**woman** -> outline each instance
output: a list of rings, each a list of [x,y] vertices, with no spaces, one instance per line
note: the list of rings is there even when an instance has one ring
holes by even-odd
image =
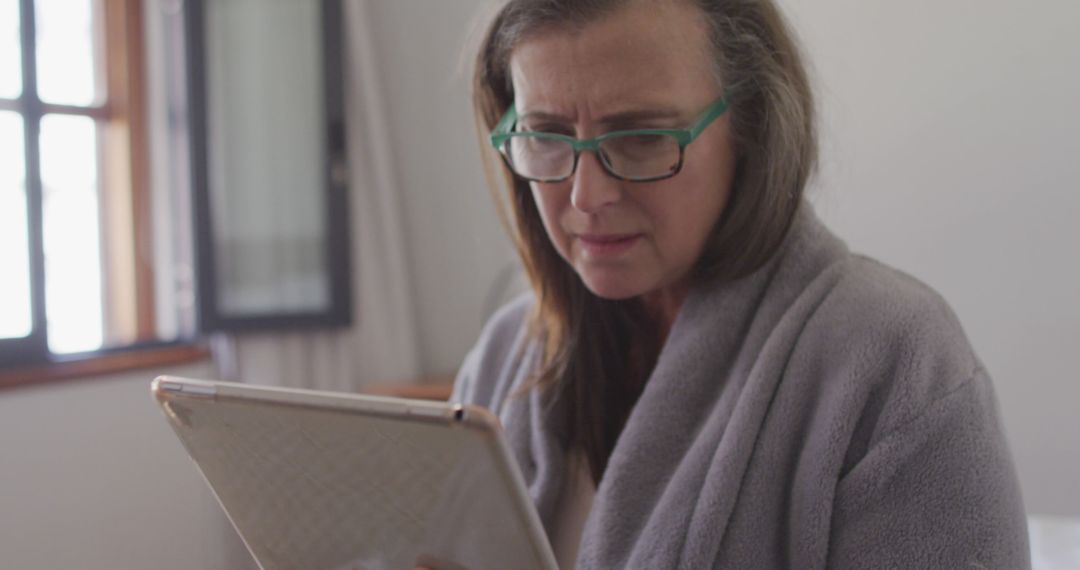
[[[801,196],[817,157],[812,98],[795,43],[775,6],[767,0],[509,0],[491,25],[477,59],[475,107],[505,161],[511,227],[533,291],[503,309],[488,324],[460,372],[453,399],[487,406],[499,414],[562,567],[584,568],[1024,568],[1029,566],[1023,508],[988,376],[941,297],[913,279],[851,252],[815,218]]]

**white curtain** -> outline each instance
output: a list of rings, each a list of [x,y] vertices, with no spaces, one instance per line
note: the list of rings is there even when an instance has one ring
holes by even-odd
[[[389,155],[389,134],[385,121],[386,109],[365,1],[351,0],[344,3],[346,53],[345,92],[349,155],[354,319],[352,328],[335,331],[302,331],[284,334],[247,334],[214,339],[215,361],[223,378],[254,383],[340,391],[357,391],[367,383],[403,381],[419,376],[420,370],[415,317],[400,206],[393,171],[393,157]]]

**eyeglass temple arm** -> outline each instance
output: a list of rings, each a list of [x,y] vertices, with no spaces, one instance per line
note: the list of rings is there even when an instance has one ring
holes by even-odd
[[[496,125],[492,132],[490,139],[493,146],[496,150],[500,150],[501,143],[505,140],[506,136],[510,133],[517,120],[516,104],[511,104],[503,116]]]
[[[694,122],[692,126],[689,130],[690,136],[690,140],[694,140],[705,128],[721,115],[725,113],[729,106],[729,93],[725,91],[724,95],[707,108]]]

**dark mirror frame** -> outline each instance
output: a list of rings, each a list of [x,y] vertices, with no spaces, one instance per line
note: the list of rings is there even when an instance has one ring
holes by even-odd
[[[326,237],[324,252],[330,287],[330,305],[325,311],[274,313],[237,317],[220,312],[216,271],[215,238],[213,230],[208,170],[206,58],[204,0],[188,0],[183,4],[186,42],[193,206],[194,210],[198,321],[200,332],[223,332],[349,326],[352,321],[352,315],[348,202],[348,186],[346,162],[346,133],[344,99],[344,23],[341,0],[321,0],[323,41],[323,69],[326,117],[326,162],[324,170]]]

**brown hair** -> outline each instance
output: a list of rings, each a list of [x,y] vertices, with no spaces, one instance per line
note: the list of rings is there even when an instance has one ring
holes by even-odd
[[[774,254],[785,236],[802,201],[803,191],[815,165],[817,152],[813,98],[793,34],[771,0],[667,0],[688,2],[701,10],[708,24],[716,74],[730,97],[730,131],[737,158],[731,196],[693,271],[696,282],[739,278],[756,270]],[[594,481],[598,484],[619,434],[659,355],[661,338],[638,300],[604,300],[589,292],[571,267],[559,255],[546,234],[528,184],[499,163],[507,184],[507,199],[503,199],[496,183],[491,185],[537,298],[530,320],[530,333],[545,349],[533,386],[550,389],[561,404],[564,441],[584,451]],[[578,30],[636,0],[510,0],[499,10],[483,39],[476,61],[473,100],[478,123],[485,144],[487,135],[515,98],[508,65],[513,49],[529,35],[571,26]],[[484,154],[489,174],[498,169],[493,151]]]

